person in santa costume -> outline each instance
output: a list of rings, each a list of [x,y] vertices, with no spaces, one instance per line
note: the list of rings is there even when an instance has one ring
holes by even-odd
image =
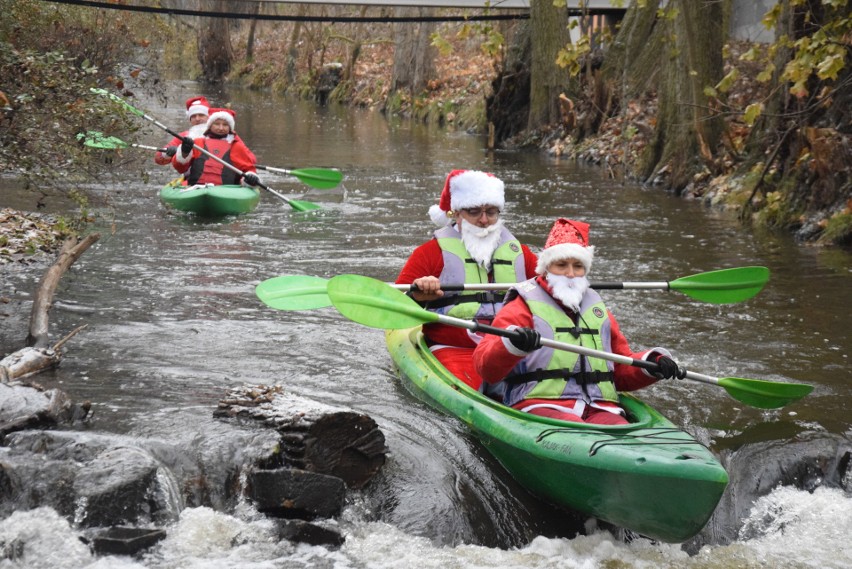
[[[490,334],[480,342],[473,354],[474,367],[487,384],[486,393],[512,407],[529,413],[568,421],[615,425],[628,423],[624,411],[618,404],[618,391],[632,391],[666,378],[684,378],[686,370],[678,366],[667,349],[655,348],[638,353],[632,352],[614,317],[594,290],[590,289],[588,278],[595,250],[589,243],[589,224],[561,218],[555,222],[537,262],[537,276],[518,285],[509,291],[504,305],[493,321],[494,326],[520,331],[519,337],[507,338]],[[640,368],[540,346],[540,338],[549,339],[658,363],[660,370],[655,376]]]
[[[245,182],[253,187],[259,183],[256,172],[256,158],[235,132],[235,112],[230,109],[212,109],[206,124],[206,129],[203,136],[195,139],[184,137],[179,150],[172,159],[172,164],[177,171],[185,175],[188,185],[205,184],[223,185],[240,183],[241,178],[236,172],[198,150],[194,144],[217,156],[243,172]]]
[[[190,98],[186,102],[186,115],[190,125],[190,129],[181,132],[179,136],[171,139],[165,146],[165,152],[156,152],[154,160],[158,165],[167,165],[172,162],[172,158],[176,153],[182,141],[182,138],[188,136],[194,139],[203,136],[206,126],[209,113],[210,105],[208,101],[204,96]]]
[[[502,305],[505,291],[474,291],[450,292],[442,290],[442,284],[516,283],[534,276],[537,259],[534,253],[514,237],[504,225],[501,214],[505,206],[503,182],[491,174],[473,170],[454,170],[447,177],[438,203],[429,209],[431,219],[439,228],[432,239],[416,248],[402,269],[396,281],[400,284],[413,284],[417,289],[409,294],[426,309],[442,314],[489,323]],[[481,336],[460,328],[431,322],[423,327],[424,334],[432,352],[450,372],[474,389],[480,389],[482,380],[472,366],[471,356]]]

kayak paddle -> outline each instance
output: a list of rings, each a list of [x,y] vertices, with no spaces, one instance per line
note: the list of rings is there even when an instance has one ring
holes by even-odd
[[[339,312],[352,321],[374,328],[387,329],[402,329],[433,322],[511,338],[520,334],[515,331],[439,314],[424,309],[408,296],[378,280],[356,275],[341,275],[330,279],[327,288],[329,297]],[[718,378],[687,371],[685,378],[722,387],[735,399],[747,405],[763,409],[780,408],[809,394],[814,387],[805,384],[776,382],[741,378]],[[567,351],[646,369],[653,373],[660,369],[656,363],[543,338],[540,345],[552,348]]]
[[[256,165],[256,169],[276,172],[294,176],[306,184],[318,189],[331,189],[336,187],[342,182],[343,176],[341,172],[333,169],[319,168],[285,169],[261,165]],[[78,134],[77,138],[83,141],[84,145],[94,148],[103,149],[122,149],[130,147],[162,152],[168,149],[151,146],[126,142],[113,136],[109,136],[97,131],[88,131]]]
[[[337,170],[322,168],[285,169],[261,165],[255,165],[260,170],[270,171],[294,176],[307,185],[317,189],[332,189],[338,186],[342,182],[343,174]]]
[[[151,122],[175,137],[181,138],[180,135],[141,110],[134,107],[128,102],[104,89],[90,88],[93,93],[106,96],[112,100],[121,104],[131,112]],[[321,209],[319,205],[307,201],[291,200],[259,181],[257,185],[274,195],[292,207],[295,211],[305,211]],[[239,176],[244,176],[244,172],[226,161],[194,143],[194,148],[228,168],[234,172]]]
[[[654,289],[677,290],[695,299],[712,303],[732,303],[744,301],[754,296],[763,288],[769,277],[769,268],[755,266],[726,269],[697,274],[666,282],[591,282],[590,287],[597,290],[614,289]],[[331,306],[332,302],[325,293],[327,280],[322,278],[304,275],[286,275],[264,280],[256,288],[257,297],[271,307],[281,310],[305,310]],[[517,283],[485,283],[483,284],[451,284],[441,287],[445,291],[478,290],[506,290]],[[390,285],[404,291],[411,291],[412,285]]]
[[[306,184],[319,190],[328,190],[338,187],[343,180],[343,174],[338,170],[333,170],[329,168],[302,168],[295,170],[290,170],[257,164],[254,166],[259,170],[266,170],[294,176]],[[101,132],[91,130],[84,133],[77,134],[77,138],[87,146],[104,150],[115,150],[132,147],[164,153],[167,149],[143,144],[131,144],[113,136],[108,136]]]
[[[258,284],[255,290],[257,297],[268,306],[280,310],[307,310],[332,306],[332,302],[327,293],[328,280],[320,277],[304,275],[286,275],[268,279]]]

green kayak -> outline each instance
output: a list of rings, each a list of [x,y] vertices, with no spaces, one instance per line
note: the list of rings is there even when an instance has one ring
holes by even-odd
[[[622,394],[621,401],[633,423],[622,426],[605,426],[570,423],[526,414],[507,407],[469,388],[447,371],[429,351],[418,327],[405,330],[386,331],[387,345],[396,367],[414,395],[464,422],[516,480],[533,494],[553,504],[575,510],[654,539],[674,543],[684,541],[699,533],[713,513],[728,482],[727,473],[711,452],[648,405],[631,396]]]
[[[166,204],[177,210],[195,213],[200,216],[213,217],[246,213],[252,211],[258,203],[260,198],[259,190],[245,186],[235,185],[207,186],[184,186],[171,184],[164,187],[160,192],[160,198]]]

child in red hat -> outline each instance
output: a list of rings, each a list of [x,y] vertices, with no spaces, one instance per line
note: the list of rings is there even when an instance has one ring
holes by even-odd
[[[184,138],[178,151],[171,162],[176,170],[185,175],[188,185],[205,184],[224,185],[240,183],[242,177],[233,170],[199,150],[196,146],[203,148],[208,152],[222,159],[244,173],[246,183],[253,186],[259,183],[256,171],[256,159],[254,155],[235,132],[235,112],[230,109],[211,109],[203,136],[193,140],[188,137]]]

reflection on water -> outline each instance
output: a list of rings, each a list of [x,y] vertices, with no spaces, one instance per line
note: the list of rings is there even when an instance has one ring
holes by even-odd
[[[737,403],[721,389],[687,381],[660,382],[642,395],[676,423],[707,431],[722,449],[741,433],[760,424],[764,441],[808,430],[849,433],[852,386],[847,380],[851,325],[848,316],[852,260],[847,252],[800,247],[785,235],[753,234],[730,216],[649,188],[608,180],[602,171],[530,153],[486,153],[477,137],[384,118],[376,112],[330,107],[323,109],[257,92],[204,92],[215,104],[232,103],[237,111],[237,130],[264,164],[281,168],[337,166],[345,173],[345,189],[324,194],[283,175],[263,174],[263,181],[292,199],[307,196],[325,209],[317,214],[299,214],[267,192],[253,214],[211,222],[172,213],[157,203],[156,190],[173,176],[141,154],[135,166],[148,171],[151,182],[137,181],[134,167],[123,171],[124,183],[93,188],[109,209],[113,224],[62,280],[50,319],[54,337],[85,323],[90,327],[72,340],[62,366],[39,380],[94,403],[93,429],[157,437],[206,427],[216,400],[233,384],[278,382],[295,393],[371,414],[386,434],[392,454],[379,486],[388,494],[352,504],[343,522],[350,539],[339,553],[268,543],[265,520],[243,511],[234,517],[201,509],[187,510],[167,541],[144,565],[126,561],[127,567],[224,566],[239,558],[241,566],[327,567],[552,567],[597,566],[618,561],[626,567],[724,567],[728,561],[746,567],[807,565],[837,567],[850,556],[845,540],[834,533],[852,531],[849,497],[830,489],[810,494],[779,489],[755,512],[781,511],[772,522],[750,532],[749,542],[707,549],[691,559],[676,546],[615,542],[607,532],[574,539],[533,537],[554,534],[555,512],[531,499],[501,473],[460,424],[420,404],[398,386],[380,332],[349,323],[330,308],[304,312],[277,312],[261,304],[252,291],[260,281],[283,274],[334,275],[348,272],[392,280],[410,252],[432,233],[427,208],[437,201],[447,172],[458,167],[490,170],[507,182],[507,223],[521,240],[539,249],[555,216],[570,216],[591,222],[596,255],[592,278],[602,281],[670,280],[700,272],[747,265],[768,265],[773,275],[764,292],[743,304],[718,306],[696,302],[674,291],[608,291],[604,296],[634,347],[666,346],[692,370],[712,375],[813,383],[817,388],[807,399],[779,411],[759,411]],[[65,547],[76,568],[94,561],[78,560],[72,530],[22,512],[0,524],[0,538],[26,526],[66,536]],[[150,101],[145,108],[164,123],[178,127],[184,120],[181,102],[199,87],[176,83],[167,108]],[[10,276],[16,296],[32,290],[39,275]],[[0,347],[11,350],[19,337],[4,331]],[[143,142],[156,145],[167,136],[152,129]],[[14,192],[2,194],[0,207],[15,201]],[[802,540],[784,541],[790,527]],[[44,543],[38,554],[62,547]],[[518,547],[508,551],[493,548],[494,543]],[[821,530],[819,552],[811,547]]]

